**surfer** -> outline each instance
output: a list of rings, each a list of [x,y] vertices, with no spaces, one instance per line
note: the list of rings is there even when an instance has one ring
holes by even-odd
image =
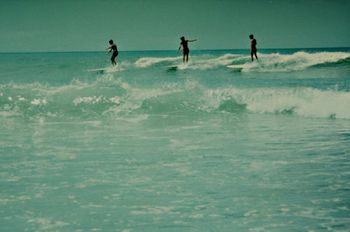
[[[192,42],[197,41],[197,39],[191,40],[186,40],[184,36],[183,35],[180,39],[181,41],[180,46],[178,50],[179,52],[182,46],[183,56],[183,63],[188,62],[188,58],[189,52],[188,42]]]
[[[111,60],[113,66],[117,64],[116,63],[115,59],[118,55],[118,51],[117,46],[113,41],[114,40],[109,40],[109,44],[110,46],[106,49],[110,51],[108,52],[112,52],[113,51],[112,55]]]
[[[255,56],[256,59],[258,59],[257,54],[257,50],[256,46],[257,42],[256,39],[255,39],[253,34],[250,34],[249,37],[251,41],[251,57],[252,61],[254,60],[253,56]]]

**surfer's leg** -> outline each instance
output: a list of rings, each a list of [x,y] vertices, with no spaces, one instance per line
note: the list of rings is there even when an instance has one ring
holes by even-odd
[[[116,65],[115,57],[116,58],[118,54],[119,53],[113,53],[112,57],[111,58],[112,65]]]
[[[183,61],[184,63],[188,61],[188,57],[189,53],[188,51],[184,51],[183,56]]]

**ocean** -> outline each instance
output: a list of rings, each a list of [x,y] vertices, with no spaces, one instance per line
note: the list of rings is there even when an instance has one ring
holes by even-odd
[[[331,48],[326,49],[260,49],[258,55],[260,60],[251,62],[248,50],[215,50],[191,51],[189,64],[183,65],[181,55],[174,51],[119,52],[117,67],[110,66],[110,55],[102,52],[22,53],[0,53],[0,231],[199,231],[350,231],[350,48]]]

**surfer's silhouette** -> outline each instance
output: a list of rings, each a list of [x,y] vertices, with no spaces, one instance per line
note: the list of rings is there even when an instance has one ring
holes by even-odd
[[[197,39],[191,40],[186,40],[184,36],[183,35],[180,39],[181,41],[180,46],[178,50],[179,52],[182,46],[183,56],[183,63],[188,62],[189,51],[188,42],[192,42],[197,41]]]
[[[116,61],[115,60],[118,55],[118,51],[117,46],[113,41],[114,40],[109,40],[109,44],[110,46],[106,49],[110,51],[108,52],[112,52],[113,51],[112,55],[111,60],[113,66],[116,65]]]
[[[256,46],[257,42],[256,39],[255,39],[253,34],[250,34],[249,37],[251,41],[251,58],[253,62],[254,58],[254,55],[256,59],[258,59],[257,54],[257,50]]]

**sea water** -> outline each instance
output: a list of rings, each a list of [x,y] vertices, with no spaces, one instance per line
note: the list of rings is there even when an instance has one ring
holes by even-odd
[[[110,67],[109,55],[97,52],[73,53],[0,53],[0,231],[253,231],[350,231],[350,49],[294,49],[260,50],[258,61],[251,62],[248,50],[192,51],[188,64],[182,64],[182,58],[174,51],[120,52],[117,67]]]

